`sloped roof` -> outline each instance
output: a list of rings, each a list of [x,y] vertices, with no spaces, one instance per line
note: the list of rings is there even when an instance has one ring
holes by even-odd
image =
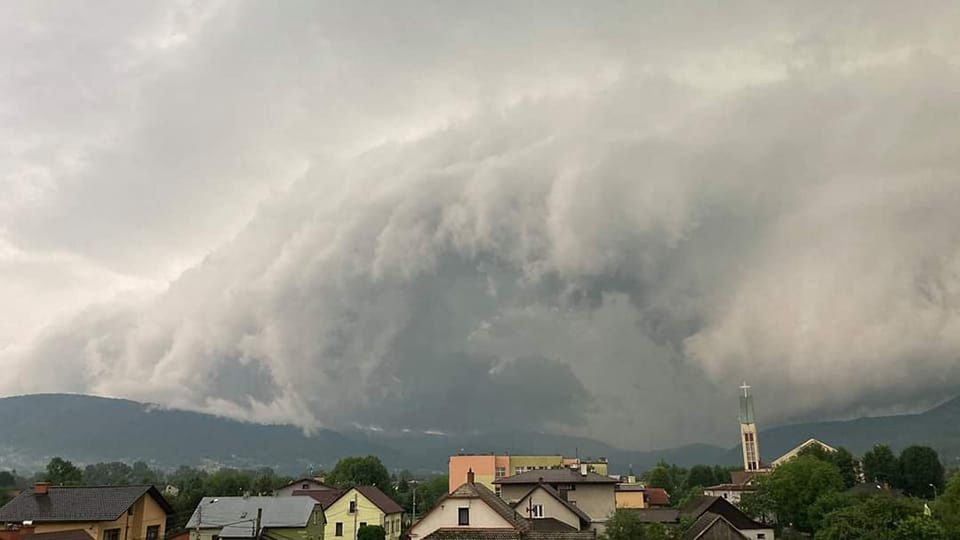
[[[246,538],[254,536],[254,524],[258,509],[262,510],[261,527],[265,529],[270,528],[303,527],[307,525],[317,503],[312,497],[268,497],[258,496],[254,497],[204,497],[186,525],[187,529],[198,528],[222,528],[220,537]]]
[[[567,468],[560,468],[556,469],[541,469],[528,471],[523,473],[507,477],[497,479],[492,483],[497,484],[536,484],[540,483],[583,484],[589,483],[596,484],[616,484],[620,482],[616,479],[591,472],[584,475],[578,470]]]
[[[755,521],[731,503],[722,497],[701,495],[693,497],[680,509],[681,516],[698,519],[704,514],[708,512],[721,515],[734,526],[737,530],[749,530],[767,528],[767,527]]]
[[[519,531],[513,529],[495,528],[439,528],[423,539],[426,540],[520,540],[520,535]]]
[[[662,488],[647,488],[645,491],[648,503],[655,506],[669,506],[670,500],[668,492]]]
[[[749,540],[742,533],[727,520],[722,515],[706,512],[698,518],[688,530],[684,532],[683,540],[691,540],[706,539],[710,531],[716,528],[721,528],[726,530],[721,537],[726,538],[735,538]]]
[[[555,518],[549,517],[542,518],[530,519],[531,531],[577,531],[578,529],[570,525]]]
[[[315,478],[305,477],[291,481],[278,489],[282,489],[290,487],[298,484],[307,483],[318,486],[321,486],[311,489],[311,491],[330,490],[335,490],[335,489],[324,484]]]
[[[596,531],[592,530],[586,531],[543,531],[531,530],[521,536],[525,540],[597,540]]]
[[[292,492],[292,496],[308,496],[314,499],[325,510],[343,495],[343,491],[330,489],[331,490],[297,490]]]
[[[537,490],[541,489],[551,496],[576,515],[584,526],[589,526],[592,521],[590,517],[582,510],[561,497],[557,491],[547,484],[538,484],[529,490],[526,494],[519,498],[517,502],[511,505],[515,510],[520,504],[524,500]]]
[[[0,522],[19,522],[30,520],[38,522],[101,521],[116,520],[144,495],[149,494],[167,514],[172,513],[171,507],[155,487],[148,485],[135,485],[133,486],[80,486],[72,487],[50,486],[47,493],[38,495],[33,489],[24,490],[16,497],[0,509]]]
[[[21,540],[94,540],[87,532],[82,529],[68,529],[70,530],[42,533],[32,533],[23,535]]]
[[[405,510],[397,503],[375,486],[356,486],[354,488],[386,514],[402,513]]]
[[[631,508],[619,510],[627,510],[639,518],[641,522],[648,523],[675,523],[679,522],[680,512],[677,508]]]

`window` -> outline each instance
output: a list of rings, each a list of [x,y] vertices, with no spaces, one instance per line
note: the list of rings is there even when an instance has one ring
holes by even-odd
[[[344,536],[343,535],[343,523],[338,521],[335,525],[335,536],[340,537]]]
[[[502,494],[502,486],[499,484],[495,484],[494,489],[495,493],[497,496],[501,496]]]
[[[355,500],[351,500],[349,504],[349,513],[353,514],[357,512],[357,501]]]
[[[301,487],[303,491],[304,490],[309,490],[309,484],[307,483],[303,483]]]
[[[469,508],[458,508],[458,526],[469,526]]]
[[[159,529],[160,529],[159,525],[152,525],[147,527],[146,532],[146,540],[159,540]]]
[[[543,518],[544,516],[543,506],[539,504],[531,505],[531,518]]]
[[[496,478],[500,478],[506,476],[506,468],[504,467],[496,467],[495,470],[495,476]]]
[[[360,528],[366,527],[367,526],[367,522],[360,522],[359,525]]]
[[[120,528],[114,528],[112,529],[107,529],[103,531],[103,540],[119,540],[120,534]]]
[[[765,540],[766,538],[765,533],[757,533],[757,540]]]

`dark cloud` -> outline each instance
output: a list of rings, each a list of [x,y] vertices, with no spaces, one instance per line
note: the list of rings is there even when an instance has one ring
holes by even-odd
[[[232,3],[65,15],[42,8],[8,7],[0,63],[17,67],[9,51],[39,60],[37,71],[16,69],[0,88],[13,128],[0,128],[0,296],[25,311],[23,319],[0,328],[0,360],[10,375],[4,391],[72,390],[130,397],[264,421],[293,421],[311,430],[318,425],[451,430],[536,427],[593,435],[627,446],[651,447],[727,437],[737,382],[751,379],[768,422],[916,407],[959,387],[960,293],[958,125],[957,6],[929,4],[909,12],[884,4],[725,7],[697,12],[640,5],[462,6],[439,4],[343,6],[293,2],[280,5]],[[80,56],[62,50],[63,39],[82,47]],[[57,377],[33,377],[38,368],[57,370]]]

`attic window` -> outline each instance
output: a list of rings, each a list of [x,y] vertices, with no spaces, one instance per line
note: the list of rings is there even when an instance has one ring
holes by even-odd
[[[307,483],[303,483],[301,487],[302,487],[303,490],[308,490],[309,488],[309,484]]]
[[[458,508],[458,526],[469,526],[469,507]]]

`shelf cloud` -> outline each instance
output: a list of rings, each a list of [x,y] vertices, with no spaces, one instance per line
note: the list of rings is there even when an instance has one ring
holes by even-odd
[[[894,3],[733,4],[711,8],[634,4],[466,5],[442,4],[190,3],[134,7],[122,1],[116,7],[33,3],[0,7],[0,150],[0,297],[10,318],[0,325],[1,392],[70,391],[125,397],[263,422],[293,422],[308,430],[356,425],[430,431],[541,429],[595,436],[622,446],[646,448],[690,442],[730,442],[738,383],[746,378],[755,387],[761,423],[910,410],[947,398],[960,388],[960,113],[960,14],[957,5],[928,3],[907,13]]]

